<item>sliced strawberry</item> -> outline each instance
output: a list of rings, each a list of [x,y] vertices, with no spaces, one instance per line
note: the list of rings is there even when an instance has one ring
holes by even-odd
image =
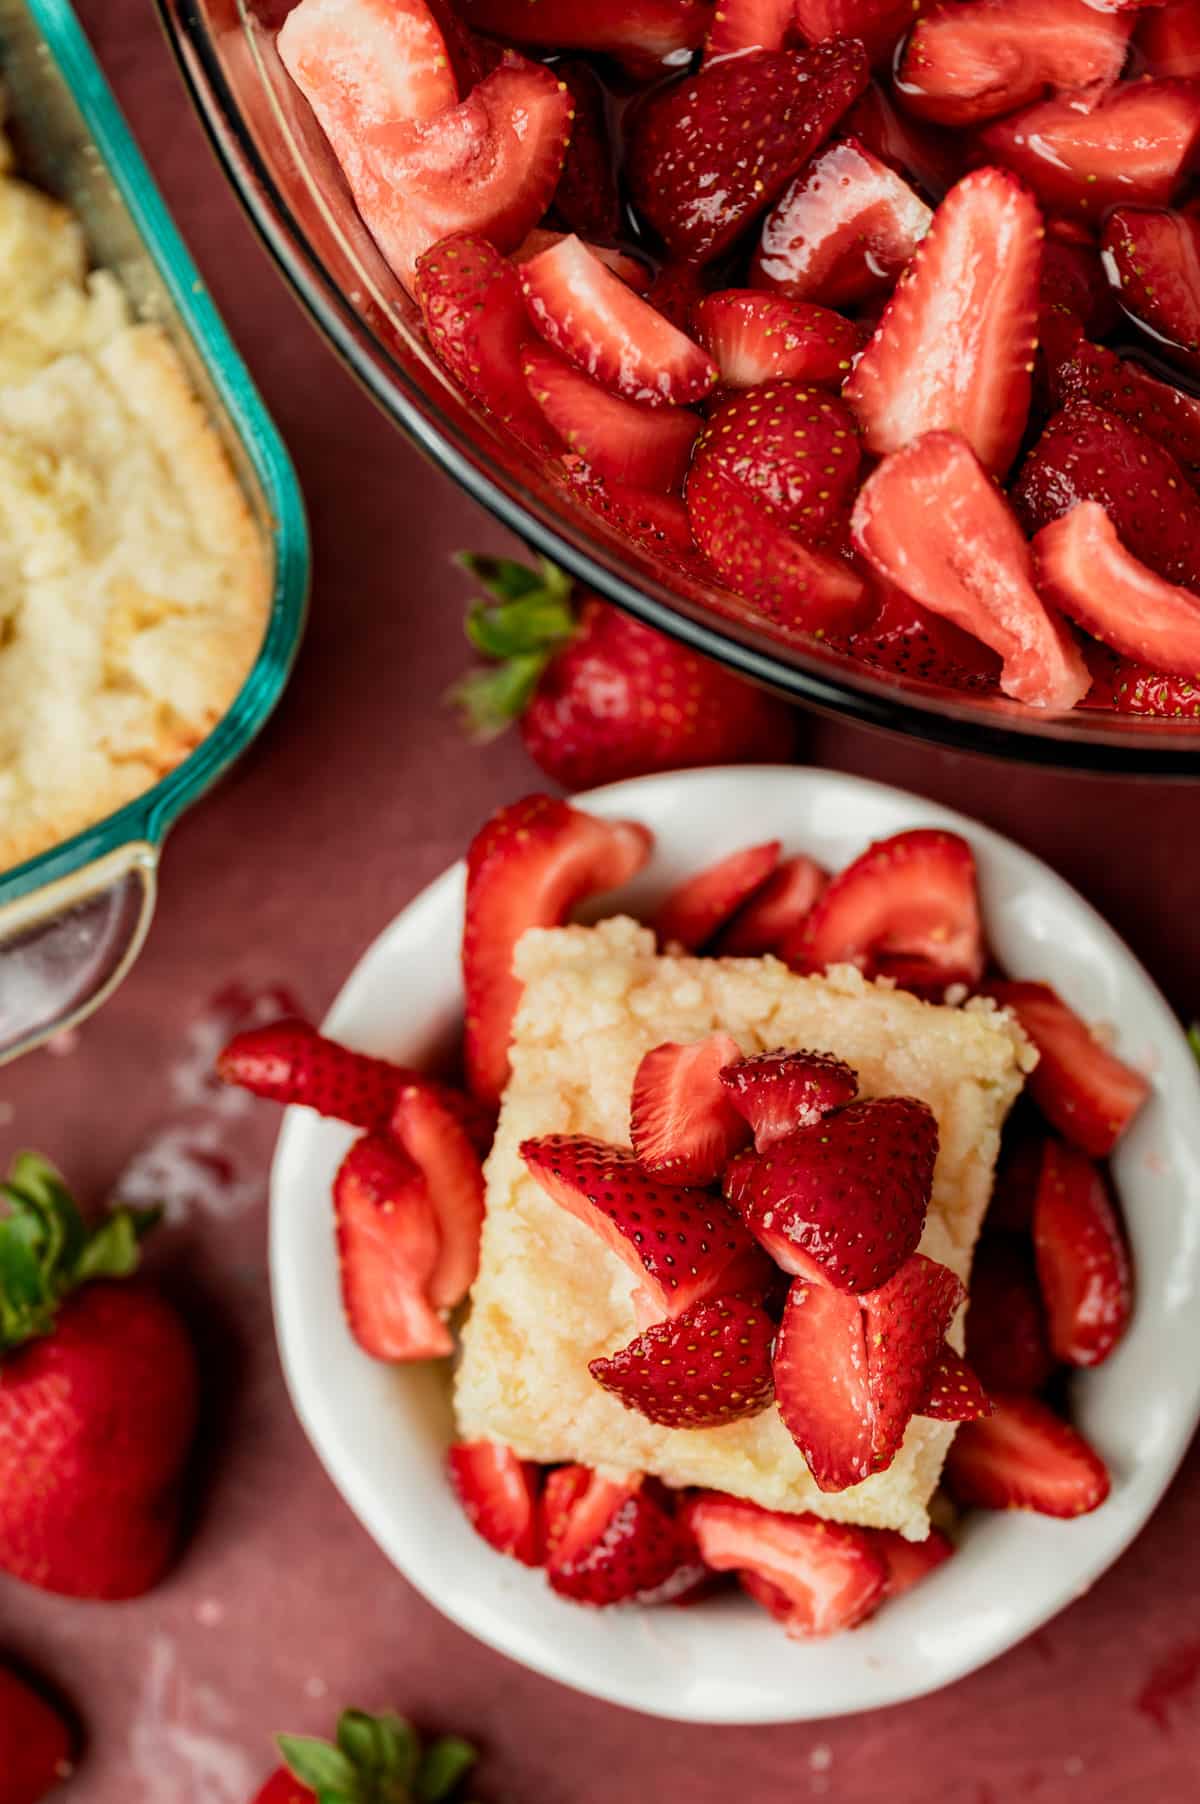
[[[713,294],[700,301],[692,314],[696,337],[717,364],[723,385],[733,388],[748,388],[779,379],[841,387],[860,341],[857,326],[828,308],[750,290],[730,289]]]
[[[948,429],[962,434],[988,469],[1002,475],[1012,461],[1025,426],[1031,391],[1042,224],[1036,204],[1010,175],[984,167],[967,175],[945,196],[875,332],[844,389],[869,450],[881,454],[897,451],[930,430]]]
[[[1134,361],[1118,357],[1113,351],[1089,342],[1078,322],[1060,317],[1042,325],[1051,396],[1060,407],[1074,400],[1087,400],[1127,418],[1172,453],[1194,482],[1200,475],[1200,398],[1151,376]]]
[[[1200,669],[1200,594],[1163,580],[1124,547],[1106,511],[1098,502],[1084,501],[1039,532],[1033,544],[1037,587],[1045,599],[1103,642],[1125,656],[1185,677]]]
[[[706,62],[747,50],[780,50],[785,46],[793,20],[794,0],[718,0],[704,45],[704,58]]]
[[[955,1546],[939,1529],[931,1527],[927,1538],[921,1542],[911,1542],[894,1530],[876,1529],[867,1531],[874,1551],[882,1558],[886,1569],[884,1597],[888,1601],[898,1598],[919,1584],[954,1554]]]
[[[1167,205],[1190,168],[1200,135],[1200,92],[1193,83],[1142,80],[1122,83],[1095,98],[1068,94],[1033,106],[989,125],[980,136],[986,155],[1020,174],[1043,204],[1097,224],[1111,205]]]
[[[1101,503],[1128,551],[1168,581],[1200,592],[1200,500],[1172,454],[1125,419],[1081,401],[1055,415],[1023,463],[1010,497],[1018,517],[1029,536],[1085,500]]]
[[[601,384],[632,402],[648,405],[686,405],[707,395],[717,380],[717,369],[705,352],[611,271],[579,238],[572,234],[521,267],[522,286],[533,323],[548,342]]]
[[[320,26],[312,39],[293,26],[305,12],[304,4],[290,14],[278,38],[280,57],[313,109],[334,150],[360,212],[392,270],[411,289],[420,255],[447,236],[462,232],[486,238],[500,251],[512,251],[542,216],[558,183],[570,131],[571,97],[549,69],[511,53],[461,103],[422,120],[395,111],[373,112],[374,86],[362,83],[357,66],[328,51]],[[349,0],[339,14],[350,14],[366,0]]]
[[[898,1454],[910,1419],[922,1411],[931,1394],[950,1321],[966,1294],[960,1280],[947,1267],[922,1255],[914,1253],[885,1284],[861,1298],[865,1321],[868,1387],[871,1411],[871,1470],[884,1471]]]
[[[1043,248],[1039,295],[1042,308],[1060,308],[1075,316],[1084,330],[1097,336],[1106,335],[1116,324],[1120,316],[1095,245],[1067,242],[1047,235]]]
[[[1056,1357],[1073,1366],[1088,1367],[1103,1363],[1123,1337],[1132,1314],[1132,1275],[1126,1244],[1104,1171],[1078,1150],[1053,1141],[1047,1145],[1035,1207],[1034,1234],[1038,1277],[1045,1302],[1051,1346]]]
[[[648,265],[637,258],[613,246],[589,242],[583,239],[589,252],[639,294],[646,294],[654,279]],[[530,231],[512,256],[512,261],[519,265],[525,264],[564,241],[570,234],[539,226]],[[527,336],[533,336],[533,329],[523,297],[521,303]]]
[[[472,27],[510,42],[524,42],[556,49],[579,49],[619,53],[633,51],[650,58],[663,58],[675,52],[694,49],[702,42],[709,19],[709,7],[700,0],[624,0],[616,7],[601,0],[460,0],[461,10]]]
[[[573,1508],[589,1487],[593,1474],[589,1467],[579,1464],[570,1464],[552,1468],[547,1472],[541,1495],[541,1520],[540,1539],[544,1560],[548,1561],[554,1554],[566,1531]]]
[[[852,964],[872,978],[889,976],[901,986],[938,994],[954,983],[975,984],[983,972],[984,953],[975,864],[970,845],[959,836],[941,829],[911,829],[875,843],[833,879],[783,954],[788,962],[805,971],[822,971],[836,964]]]
[[[546,1563],[547,1576],[553,1590],[577,1602],[603,1606],[628,1601],[663,1587],[678,1571],[686,1553],[674,1521],[640,1477],[614,1478],[592,1473],[587,1488],[571,1508],[566,1525]]]
[[[661,1317],[675,1318],[699,1300],[736,1287],[724,1280],[734,1261],[750,1260],[753,1250],[742,1224],[720,1200],[694,1188],[668,1186],[644,1173],[634,1154],[584,1136],[552,1135],[525,1141],[519,1150],[530,1172],[547,1195],[591,1229],[632,1270]]]
[[[685,1519],[708,1566],[720,1571],[734,1570],[758,1583],[746,1587],[762,1599],[761,1584],[770,1588],[766,1595],[781,1593],[788,1606],[784,1624],[790,1638],[830,1635],[855,1626],[871,1613],[883,1596],[887,1570],[866,1531],[806,1514],[773,1513],[751,1503],[719,1493],[701,1492],[685,1507]]]
[[[236,1034],[217,1059],[216,1072],[221,1079],[281,1105],[307,1107],[370,1132],[388,1128],[399,1091],[405,1087],[422,1089],[464,1127],[479,1154],[489,1150],[495,1126],[495,1113],[450,1086],[388,1061],[356,1052],[324,1036],[307,1022],[292,1016]]]
[[[925,1103],[904,1096],[853,1102],[771,1143],[765,1153],[743,1152],[730,1163],[725,1180],[726,1195],[758,1241],[785,1271],[841,1290],[861,1293],[885,1285],[917,1248],[931,1194],[939,1136],[935,1118]]]
[[[874,81],[843,120],[843,131],[857,139],[881,161],[899,173],[934,201],[940,200],[961,174],[961,150],[952,135],[936,127],[918,122],[897,107],[890,91]]]
[[[556,353],[538,345],[526,345],[521,352],[519,369],[526,381],[528,394],[554,433],[600,477],[639,489],[668,491],[680,487],[702,424],[696,415],[682,408],[652,408],[636,405],[608,391]]]
[[[429,1298],[436,1308],[453,1307],[463,1300],[476,1276],[484,1211],[485,1186],[481,1161],[463,1126],[425,1085],[404,1084],[398,1092],[390,1126],[393,1135],[424,1176],[439,1224],[440,1252],[428,1285]]]
[[[1200,667],[1191,678],[1160,672],[1127,660],[1120,660],[1113,676],[1109,705],[1119,713],[1189,721],[1200,720]]]
[[[774,1359],[774,1389],[781,1419],[802,1453],[817,1486],[824,1492],[838,1492],[865,1480],[871,1473],[872,1414],[868,1382],[865,1324],[859,1297],[798,1278],[790,1287],[776,1343]]]
[[[873,65],[890,65],[896,44],[912,24],[924,0],[795,0],[795,22],[797,31],[809,44],[821,44],[831,39],[856,38],[862,42]]]
[[[621,225],[620,199],[617,186],[614,155],[608,132],[604,88],[588,63],[578,60],[563,60],[555,63],[555,72],[570,92],[574,114],[570,141],[553,203],[555,211],[580,237],[612,238]]]
[[[631,823],[602,821],[545,795],[531,795],[498,811],[477,834],[468,852],[462,965],[466,997],[466,1059],[472,1090],[486,1100],[497,1101],[508,1078],[508,1040],[522,985],[512,972],[513,949],[528,928],[561,925],[583,897],[627,883],[648,858],[651,840],[645,829]]]
[[[854,1100],[858,1092],[858,1078],[848,1065],[830,1054],[779,1049],[728,1062],[719,1075],[732,1106],[753,1131],[756,1150],[760,1153],[798,1128],[813,1126],[829,1113]]]
[[[1120,76],[1133,23],[1132,17],[1094,9],[1083,0],[961,0],[960,4],[940,5],[922,14],[907,41],[897,74],[897,85],[905,106],[919,117],[955,127],[994,119],[1040,98],[1049,90],[1111,86]]]
[[[1002,659],[1001,688],[1008,696],[1057,713],[1071,709],[1085,694],[1092,680],[1073,636],[1034,588],[1031,553],[1014,515],[965,441],[953,432],[930,432],[884,460],[861,489],[851,521],[856,546],[883,577],[994,649]]]
[[[851,306],[889,291],[929,228],[933,212],[900,175],[854,138],[846,137],[822,150],[804,167],[765,220],[753,267],[753,283],[799,300],[819,301],[830,307]]]
[[[686,506],[676,497],[601,478],[581,459],[568,459],[569,477],[574,495],[613,528],[628,536],[645,549],[666,554],[682,552],[698,560]]]
[[[1173,4],[1148,7],[1139,13],[1135,43],[1147,73],[1155,77],[1200,78],[1200,10],[1193,0],[1174,0]]]
[[[987,985],[987,991],[1003,1006],[1013,1008],[1024,1030],[1039,1051],[1039,1061],[1028,1081],[1029,1092],[1048,1121],[1072,1143],[1095,1158],[1108,1157],[1148,1097],[1150,1088],[1145,1078],[1109,1050],[1080,1017],[1046,983],[997,981]]]
[[[928,1391],[915,1413],[934,1420],[957,1422],[979,1419],[991,1413],[991,1402],[978,1375],[965,1358],[946,1341],[935,1363]]]
[[[1193,372],[1200,371],[1200,222],[1191,213],[1150,211],[1134,207],[1119,207],[1107,218],[1102,237],[1103,254],[1123,310],[1152,337],[1155,348]]]
[[[963,1426],[954,1438],[946,1463],[946,1480],[956,1500],[965,1507],[977,1506],[992,1509],[1025,1509],[1060,1518],[1071,1518],[1094,1511],[1109,1495],[1110,1479],[1104,1463],[1080,1434],[1042,1403],[1028,1396],[995,1396],[992,1416]]]
[[[802,854],[782,861],[771,876],[733,916],[717,936],[714,949],[720,957],[757,957],[778,953],[791,936],[796,932],[828,882],[828,874],[813,860]]]
[[[1041,1390],[1051,1375],[1055,1365],[1049,1348],[1044,1312],[1030,1247],[1023,1235],[989,1232],[981,1239],[973,1265],[966,1323],[967,1359],[988,1392],[1023,1393]]]
[[[703,948],[771,876],[779,864],[780,842],[776,840],[736,851],[684,881],[672,891],[658,909],[653,924],[661,946],[676,944],[690,952]]]
[[[455,1346],[445,1323],[430,1305],[429,1288],[439,1258],[441,1243],[438,1222],[425,1177],[414,1163],[386,1136],[370,1133],[353,1144],[335,1176],[333,1194],[342,1300],[347,1320],[355,1339],[372,1357],[393,1362],[449,1356]]]
[[[971,634],[922,607],[893,583],[876,574],[872,585],[879,608],[873,619],[845,642],[845,650],[852,656],[882,672],[909,680],[969,691],[991,692],[998,687],[1002,665],[997,655]]]
[[[539,1564],[538,1533],[538,1470],[535,1465],[519,1460],[510,1448],[488,1440],[452,1444],[447,1457],[448,1476],[461,1506],[473,1528],[496,1550],[530,1566]]]
[[[540,410],[533,402],[521,370],[521,355],[532,331],[516,271],[486,240],[459,235],[436,244],[418,259],[414,288],[432,349],[473,398],[489,409],[526,443],[547,448],[555,441]]]
[[[640,106],[631,126],[627,172],[638,213],[658,232],[673,255],[692,261],[709,261],[724,251],[753,219],[767,209],[867,84],[867,63],[859,43],[843,42],[804,52],[761,50],[707,64],[701,71],[655,93]]]
[[[589,1362],[591,1377],[630,1409],[663,1427],[696,1429],[715,1427],[758,1414],[770,1404],[773,1393],[771,1350],[776,1326],[763,1306],[732,1296],[700,1301],[676,1318],[647,1327],[634,1341],[614,1354]]]
[[[637,1158],[645,1171],[674,1183],[707,1185],[718,1179],[729,1160],[749,1139],[745,1119],[734,1106],[722,1082],[722,1069],[742,1056],[736,1042],[728,1034],[718,1033],[690,1045],[664,1044],[644,1055],[634,1079],[631,1102],[630,1135]]]
[[[300,0],[289,13],[278,35],[278,51],[293,79],[305,93],[340,158],[341,144],[369,121],[388,124],[428,121],[458,104],[459,93],[443,34],[425,0]]]
[[[791,528],[809,545],[819,546],[843,516],[856,487],[859,464],[859,442],[853,418],[841,399],[817,388],[793,382],[775,381],[730,397],[714,409],[696,446],[693,468],[700,477],[715,472],[744,489],[755,505],[769,509],[772,518]]]

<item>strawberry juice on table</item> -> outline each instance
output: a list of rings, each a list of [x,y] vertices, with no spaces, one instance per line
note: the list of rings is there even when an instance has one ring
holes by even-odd
[[[329,139],[363,219],[420,310],[431,347],[455,379],[538,461],[547,480],[597,515],[670,587],[785,644],[855,657],[876,672],[1016,702],[1053,716],[1081,706],[1185,720],[1196,713],[1200,664],[1200,573],[1193,567],[1200,440],[1200,228],[1190,200],[1200,129],[1200,52],[1172,9],[1104,8],[1079,0],[971,0],[921,7],[865,0],[834,8],[809,0],[632,0],[614,5],[544,0],[298,0],[278,30],[278,53]]]

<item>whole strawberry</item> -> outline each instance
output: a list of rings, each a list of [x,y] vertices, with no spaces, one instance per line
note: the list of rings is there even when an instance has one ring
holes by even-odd
[[[468,638],[496,667],[469,675],[454,693],[475,731],[487,738],[517,718],[526,748],[542,770],[569,790],[659,771],[718,763],[788,760],[795,745],[795,716],[790,707],[667,637],[589,595],[572,604],[570,578],[546,563],[536,572],[509,561],[466,555],[461,561],[495,599],[474,605],[467,621]]]
[[[182,1474],[195,1429],[198,1385],[194,1350],[181,1319],[161,1296],[130,1276],[139,1261],[139,1242],[158,1214],[118,1208],[94,1230],[87,1227],[58,1174],[41,1157],[19,1154],[0,1193],[0,1570],[54,1593],[93,1599],[129,1598],[149,1590],[165,1572],[176,1547]]]
[[[392,1712],[374,1716],[358,1710],[346,1710],[338,1721],[336,1745],[318,1739],[280,1735],[277,1741],[284,1763],[259,1790],[252,1804],[309,1804],[314,1797],[322,1804],[436,1804],[460,1796],[462,1783],[477,1759],[475,1749],[456,1736],[441,1737],[424,1750],[412,1725]]]
[[[0,1804],[38,1804],[57,1784],[71,1773],[72,1730],[56,1708],[8,1666],[0,1666]]]

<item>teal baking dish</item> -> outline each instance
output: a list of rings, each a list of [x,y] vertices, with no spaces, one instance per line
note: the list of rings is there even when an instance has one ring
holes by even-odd
[[[0,0],[0,69],[21,173],[68,204],[81,217],[94,263],[116,273],[140,317],[152,319],[170,334],[236,468],[274,570],[271,610],[258,657],[230,710],[191,755],[140,797],[73,837],[0,875],[0,1062],[11,1058],[96,1009],[128,972],[145,938],[153,912],[160,852],[171,825],[218,779],[260,730],[282,693],[303,633],[311,558],[303,502],[291,461],[166,209],[71,7],[63,0]]]

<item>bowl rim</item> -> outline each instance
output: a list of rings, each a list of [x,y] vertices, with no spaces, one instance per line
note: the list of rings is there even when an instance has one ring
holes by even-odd
[[[465,434],[398,362],[327,270],[283,196],[236,103],[207,16],[208,0],[156,0],[160,21],[215,155],[268,253],[314,324],[379,407],[473,499],[518,536],[584,583],[647,624],[751,679],[826,714],[964,751],[1057,768],[1171,779],[1200,779],[1200,730],[1143,718],[1137,728],[1091,724],[1085,710],[1041,722],[1030,712],[982,715],[963,697],[904,695],[862,667],[842,678],[831,665],[789,662],[749,627],[745,639],[713,613],[703,619],[637,585],[563,532],[564,522]],[[240,30],[245,0],[236,0]]]
[[[649,1697],[618,1669],[582,1671],[569,1632],[549,1646],[523,1633],[517,1612],[499,1613],[461,1587],[450,1605],[444,1572],[411,1564],[412,1536],[392,1493],[381,1498],[374,1480],[345,1451],[349,1410],[312,1384],[305,1357],[313,1319],[307,1298],[297,1294],[294,1249],[281,1194],[313,1160],[314,1118],[293,1108],[286,1112],[271,1171],[270,1269],[276,1335],[289,1395],[310,1442],[334,1484],[387,1557],[432,1605],[485,1644],[535,1671],[595,1697],[652,1715],[711,1724],[799,1722],[898,1704],[942,1689],[1012,1648],[1063,1610],[1119,1558],[1142,1530],[1175,1475],[1200,1417],[1200,1367],[1178,1377],[1174,1416],[1160,1421],[1154,1456],[1123,1472],[1124,1491],[1114,1490],[1115,1515],[1084,1518],[1097,1534],[1087,1559],[1071,1558],[1070,1540],[1037,1602],[1004,1622],[994,1608],[969,1646],[964,1639],[934,1673],[883,1680],[867,1672],[858,1679],[868,1694],[794,1707],[697,1708],[681,1685],[677,1695]],[[975,848],[1068,909],[1087,927],[1124,992],[1136,991],[1153,1025],[1158,1067],[1187,1106],[1174,1105],[1166,1119],[1172,1132],[1190,1134],[1193,1166],[1200,1171],[1200,1072],[1176,1015],[1139,961],[1093,906],[1049,866],[1002,834],[907,791],[845,774],[787,766],[725,767],[631,780],[573,798],[607,816],[637,814],[650,788],[668,789],[672,807],[724,785],[781,786],[839,813],[849,799],[898,810],[915,824],[940,826],[966,834]],[[324,1022],[325,1031],[353,1039],[351,1023],[378,959],[421,916],[461,910],[464,866],[460,860],[414,896],[356,961]],[[978,1536],[1018,1520],[1032,1538],[1080,1527],[1014,1513],[976,1517]],[[1182,1257],[1192,1267],[1186,1317],[1194,1325],[1200,1272],[1200,1243],[1176,1249],[1169,1282],[1178,1292]],[[316,1157],[332,1169],[353,1134],[348,1128],[333,1150],[323,1142]],[[796,838],[801,835],[802,806],[796,805]]]

